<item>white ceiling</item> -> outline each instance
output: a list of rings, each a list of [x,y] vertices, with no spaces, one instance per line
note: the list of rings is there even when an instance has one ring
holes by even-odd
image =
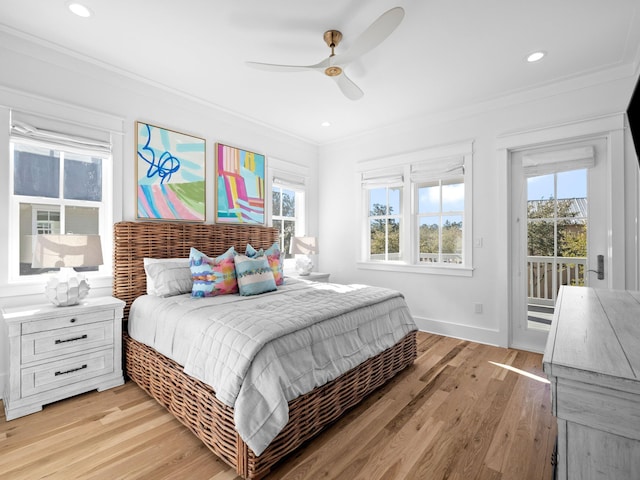
[[[329,0],[325,1],[245,0],[82,0],[94,13],[88,20],[69,13],[66,0],[1,0],[0,5],[0,28],[11,33],[25,34],[128,75],[141,78],[319,144],[326,143],[397,122],[466,107],[591,74],[609,77],[633,75],[640,59],[640,0]],[[307,65],[322,61],[330,52],[323,40],[324,31],[337,28],[345,35],[335,53],[344,53],[363,30],[384,12],[397,5],[405,9],[405,19],[386,41],[351,64],[346,70],[350,78],[364,91],[364,97],[354,102],[345,98],[331,79],[315,72],[281,73],[259,71],[248,67],[244,61]],[[536,64],[527,64],[525,56],[536,49],[548,51],[547,57]],[[331,121],[331,127],[320,127],[322,121]]]

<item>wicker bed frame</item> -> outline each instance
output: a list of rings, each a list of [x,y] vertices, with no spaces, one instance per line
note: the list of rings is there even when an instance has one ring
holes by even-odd
[[[416,337],[413,331],[395,345],[327,384],[289,402],[289,422],[261,455],[257,457],[235,431],[232,409],[217,400],[213,391],[209,386],[185,374],[179,364],[124,334],[125,368],[130,378],[167,409],[199,438],[218,456],[235,469],[238,474],[247,479],[258,479],[264,477],[274,464],[342,415],[344,411],[355,405],[397,373],[413,363],[416,356]],[[257,248],[269,248],[278,237],[277,230],[271,227],[235,225],[135,222],[119,222],[114,225],[114,267],[113,294],[126,302],[124,319],[127,319],[132,300],[146,292],[146,280],[142,258],[187,258],[192,246],[211,256],[217,256],[233,245],[238,252],[243,252],[247,243]]]

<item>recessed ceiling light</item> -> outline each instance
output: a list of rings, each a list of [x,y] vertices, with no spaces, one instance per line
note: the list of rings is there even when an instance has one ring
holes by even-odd
[[[539,61],[546,55],[546,52],[542,51],[537,51],[529,54],[526,58],[527,62],[532,63]]]
[[[86,6],[79,3],[69,3],[68,6],[69,10],[73,13],[81,17],[86,18],[90,17],[92,14],[91,10],[87,7]]]
[[[327,127],[331,126],[330,122],[326,121],[325,121],[321,123],[322,128],[323,127]]]

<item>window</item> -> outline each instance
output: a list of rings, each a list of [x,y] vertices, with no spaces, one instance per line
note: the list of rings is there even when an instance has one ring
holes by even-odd
[[[369,259],[373,261],[396,261],[401,259],[401,222],[402,214],[401,207],[402,187],[380,187],[368,189],[369,205]]]
[[[363,232],[360,267],[377,269],[460,275],[470,275],[472,265],[471,250],[471,160],[472,144],[461,144],[405,155],[401,157],[366,162],[363,166],[386,165],[381,168],[363,169],[359,174],[363,194],[362,199],[366,214]]]
[[[11,231],[15,237],[10,242],[16,255],[9,255],[9,280],[26,279],[55,269],[32,268],[32,252],[35,236],[39,234],[94,234],[109,235],[111,223],[107,183],[110,173],[110,160],[109,145],[43,130],[15,121],[12,125],[10,144],[10,175],[11,181],[10,204]],[[85,267],[83,271],[98,271],[100,267]]]
[[[417,214],[418,236],[418,263],[440,263],[463,264],[463,244],[464,192],[464,178],[442,180],[416,185],[416,192],[418,208]]]
[[[305,210],[304,193],[304,184],[300,183],[296,183],[275,178],[273,182],[272,191],[272,226],[278,229],[279,233],[279,242],[284,260],[294,258],[290,252],[291,238],[295,236],[300,236],[304,234],[304,214]]]

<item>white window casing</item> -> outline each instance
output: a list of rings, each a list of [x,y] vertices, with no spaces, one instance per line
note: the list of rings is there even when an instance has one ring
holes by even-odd
[[[23,195],[14,195],[14,168],[12,160],[9,170],[9,181],[11,188],[8,193],[10,233],[7,242],[9,254],[8,265],[8,275],[1,282],[24,284],[42,282],[41,275],[22,275],[19,270],[20,258],[19,254],[26,244],[20,237],[24,236],[20,224],[20,204],[40,205],[44,209],[57,209],[64,224],[65,208],[84,208],[97,210],[98,231],[103,245],[105,264],[96,272],[87,272],[88,276],[106,276],[111,274],[111,263],[110,256],[112,240],[111,236],[113,220],[112,211],[113,188],[112,183],[113,172],[112,147],[112,137],[111,132],[46,117],[40,117],[34,114],[11,110],[10,115],[10,153],[13,160],[15,145],[20,145],[44,148],[60,152],[60,173],[59,186],[60,192],[58,198]],[[75,200],[65,197],[63,192],[64,170],[62,161],[68,153],[72,157],[77,154],[91,158],[101,158],[101,200]]]
[[[359,162],[357,174],[360,189],[361,237],[358,260],[358,268],[426,274],[435,274],[459,276],[471,276],[473,271],[472,202],[472,163],[473,141],[467,141],[408,153],[393,157]],[[462,178],[464,185],[463,239],[462,253],[463,261],[462,265],[442,264],[419,264],[418,223],[417,186],[436,181],[449,181]],[[368,229],[368,190],[383,187],[402,187],[401,203],[403,204],[401,219],[401,251],[403,255],[401,261],[368,261],[369,246]]]
[[[270,203],[270,218],[269,223],[274,227],[276,222],[282,222],[282,231],[284,228],[284,221],[290,221],[294,222],[294,236],[303,236],[307,234],[306,229],[306,193],[308,181],[307,177],[294,173],[283,168],[287,164],[282,161],[278,168],[273,168],[271,172],[271,193],[275,190],[280,190],[281,194],[284,190],[293,191],[295,198],[295,217],[286,217],[282,215],[282,206],[280,206],[280,215],[274,215],[274,205]],[[285,272],[293,270],[294,266],[294,259],[290,257],[289,252],[281,235],[280,243],[280,247],[283,253],[284,265]]]

